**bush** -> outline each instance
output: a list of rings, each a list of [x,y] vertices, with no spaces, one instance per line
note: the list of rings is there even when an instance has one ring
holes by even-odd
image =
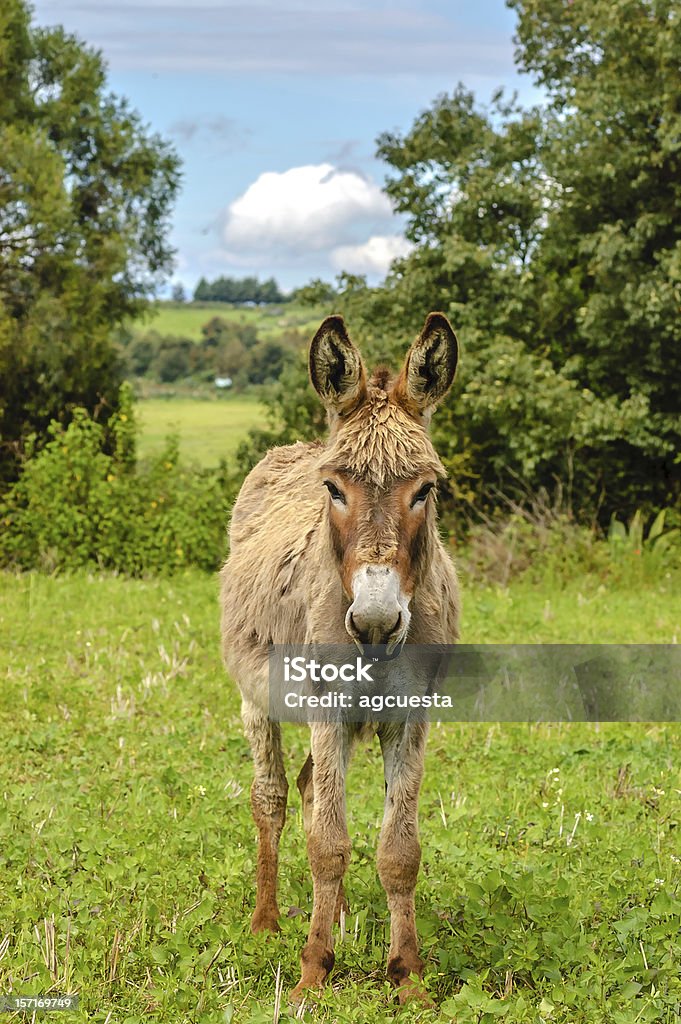
[[[508,517],[472,527],[457,562],[465,578],[505,587],[518,578],[538,584],[549,579],[556,583],[566,583],[576,576],[588,573],[607,575],[612,568],[609,550],[592,529],[576,524],[566,513],[536,506],[529,508],[519,508]]]
[[[457,557],[457,563],[464,577],[495,586],[507,587],[513,581],[522,579],[535,585],[550,582],[559,587],[582,575],[591,574],[602,579],[615,578],[633,588],[647,578],[659,578],[662,573],[674,571],[681,561],[681,534],[673,512],[661,510],[646,532],[646,518],[637,510],[628,527],[613,517],[606,539],[597,526],[588,527],[577,523],[565,508],[563,496],[559,488],[552,502],[544,491],[527,498],[523,506],[506,498],[507,515],[488,518],[470,527]]]
[[[171,383],[181,378],[188,376],[190,365],[188,347],[181,344],[173,344],[169,343],[163,346],[156,361],[156,373],[161,383]]]
[[[236,489],[224,466],[219,470],[202,470],[179,463],[177,439],[169,438],[162,454],[144,463],[136,463],[134,450],[136,431],[129,388],[123,388],[120,411],[114,416],[115,451],[108,455],[104,450],[104,428],[79,408],[66,430],[54,420],[49,429],[50,440],[42,450],[33,449],[17,482],[0,501],[0,564],[25,569],[73,569],[87,565],[134,575],[172,572],[190,565],[214,571],[226,554],[227,532],[227,510]]]

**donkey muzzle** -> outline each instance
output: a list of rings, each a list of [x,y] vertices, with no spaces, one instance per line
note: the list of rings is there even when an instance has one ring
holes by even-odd
[[[410,621],[409,600],[402,594],[400,578],[396,570],[389,566],[368,564],[361,567],[355,574],[352,581],[353,601],[346,614],[345,623],[348,632],[359,647],[385,645],[389,653],[396,645],[405,639]]]

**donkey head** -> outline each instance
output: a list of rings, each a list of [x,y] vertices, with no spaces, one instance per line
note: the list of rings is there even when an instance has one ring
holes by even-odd
[[[345,627],[356,644],[386,645],[388,653],[406,640],[411,616],[410,603],[416,588],[424,580],[437,534],[434,491],[437,479],[445,473],[426,430],[434,407],[444,398],[454,379],[458,355],[457,339],[445,315],[431,312],[396,379],[385,369],[379,369],[368,379],[360,354],[349,339],[342,316],[331,316],[324,321],[314,337],[310,352],[310,377],[329,414],[330,438],[320,462],[320,480],[328,490],[327,518],[330,542],[348,603]]]

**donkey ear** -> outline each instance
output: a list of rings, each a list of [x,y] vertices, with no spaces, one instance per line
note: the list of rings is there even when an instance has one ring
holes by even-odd
[[[366,394],[366,375],[360,355],[348,336],[343,318],[336,314],[324,320],[315,335],[310,347],[309,366],[310,376],[312,383],[328,410],[340,414],[346,414],[356,407]]]
[[[431,312],[426,319],[422,333],[409,350],[403,367],[395,384],[394,393],[396,398],[411,415],[423,416],[432,411],[448,392],[454,380],[458,359],[458,344],[456,336],[446,316],[438,312]]]

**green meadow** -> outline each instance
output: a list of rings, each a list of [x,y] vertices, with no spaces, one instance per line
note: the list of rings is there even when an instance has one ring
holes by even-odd
[[[217,466],[222,458],[229,460],[250,429],[265,425],[265,409],[255,396],[228,394],[209,399],[182,397],[142,399],[137,406],[137,414],[141,427],[139,453],[142,458],[157,453],[162,449],[168,433],[178,433],[180,440],[180,451],[183,458],[206,467]]]
[[[212,317],[219,317],[228,321],[256,327],[260,338],[277,338],[287,331],[297,330],[304,333],[306,342],[310,340],[324,313],[312,308],[286,304],[278,306],[259,306],[249,307],[218,302],[194,302],[188,303],[158,302],[153,304],[148,313],[135,324],[136,329],[143,332],[153,330],[160,334],[192,338],[197,341],[201,340],[201,329]]]
[[[217,579],[194,571],[168,579],[133,580],[104,575],[0,575],[0,630],[7,639],[0,654],[0,793],[0,993],[79,993],[81,1008],[64,1019],[99,1022],[232,1021],[250,1024],[293,1020],[285,994],[295,984],[312,901],[296,776],[306,754],[307,729],[284,726],[291,798],[281,851],[282,932],[277,936],[250,935],[256,843],[249,808],[250,756],[240,728],[238,696],[219,663]],[[423,862],[417,892],[418,926],[434,1008],[398,1008],[384,977],[388,938],[385,900],[375,870],[375,851],[384,793],[378,745],[358,749],[348,783],[353,854],[347,882],[350,911],[337,944],[332,984],[297,1017],[306,1021],[375,1024],[386,1021],[539,1022],[550,1024],[678,1022],[681,1005],[681,907],[678,829],[681,819],[681,735],[676,725],[437,724],[431,729],[421,807]],[[557,584],[488,587],[464,580],[463,640],[669,642],[681,636],[681,582],[677,573],[650,575],[637,563],[617,578],[581,577]]]

